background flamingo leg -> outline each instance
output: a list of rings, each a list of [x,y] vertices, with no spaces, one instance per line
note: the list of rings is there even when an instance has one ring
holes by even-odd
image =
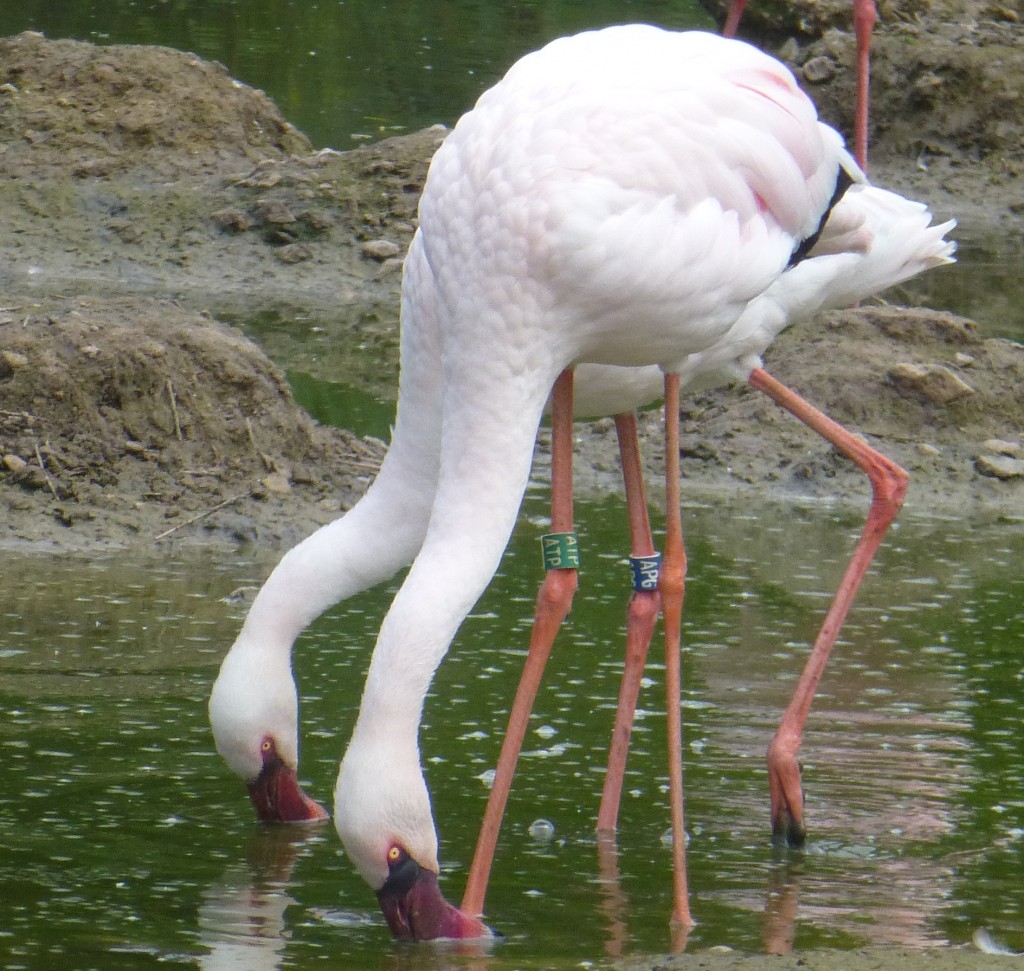
[[[656,585],[646,589],[634,589],[627,610],[626,645],[624,665],[616,715],[609,751],[608,765],[597,820],[597,832],[607,833],[616,830],[624,775],[643,670],[660,607],[660,600]],[[615,417],[624,480],[630,531],[631,555],[635,557],[652,557],[655,553],[648,512],[639,450],[636,414],[624,413]]]
[[[746,4],[746,0],[732,0],[728,10],[727,15],[722,28],[722,34],[724,37],[731,38],[735,37],[742,14]]]
[[[857,43],[857,89],[855,107],[854,138],[854,154],[858,163],[865,172],[867,171],[868,121],[869,115],[870,54],[871,41],[874,25],[878,18],[877,10],[874,0],[854,0],[854,24]]]
[[[865,525],[796,688],[768,750],[768,762],[773,838],[799,846],[806,836],[800,769],[796,758],[813,698],[831,651],[859,586],[885,533],[902,505],[909,478],[904,470],[805,401],[759,367],[750,373],[749,382],[822,436],[863,470],[871,482],[872,497]]]
[[[555,638],[570,608],[578,582],[577,569],[548,569],[539,592],[528,654],[510,714],[462,903],[462,910],[471,915],[481,915],[499,831],[530,715]],[[552,393],[551,527],[553,533],[569,533],[573,532],[572,447],[573,373],[568,369],[558,377]]]
[[[665,378],[665,439],[666,515],[664,556],[659,584],[664,620],[665,646],[665,673],[670,801],[673,838],[673,875],[674,902],[672,920],[677,925],[689,926],[693,923],[689,907],[686,867],[686,837],[684,825],[681,698],[681,621],[686,569],[686,559],[682,536],[680,500],[679,435],[679,374],[666,373]]]

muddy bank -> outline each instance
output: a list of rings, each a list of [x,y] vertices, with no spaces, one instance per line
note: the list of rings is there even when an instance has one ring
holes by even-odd
[[[142,542],[193,541],[288,543],[351,504],[372,475],[383,446],[315,423],[296,407],[278,368],[293,366],[388,397],[396,390],[399,273],[428,162],[445,132],[436,128],[343,153],[314,150],[265,97],[192,55],[150,47],[107,48],[25,34],[0,41],[0,212],[7,228],[0,250],[0,540],[77,545]],[[787,332],[770,351],[770,369],[912,471],[909,508],[943,514],[1020,515],[1024,492],[1024,351],[1015,344],[983,338],[970,320],[873,304]],[[1015,100],[1024,86],[1020,24],[1013,4],[881,5],[873,99],[897,108],[873,113],[872,173],[986,232],[1022,237],[1024,136]],[[745,389],[727,389],[686,401],[684,463],[689,497],[765,494],[797,499],[863,501],[862,478],[795,422]],[[782,21],[757,3],[770,19],[747,23],[793,63],[828,119],[849,125],[852,39],[829,4],[807,6],[804,21]],[[619,489],[610,422],[579,426],[581,489]],[[278,367],[236,331],[210,317],[271,310],[301,323],[294,338],[282,327],[266,343]],[[659,474],[659,417],[645,415],[650,474]],[[320,329],[315,347],[297,333]]]
[[[296,406],[282,372],[237,330],[167,301],[84,297],[9,305],[0,312],[0,427],[4,484],[0,491],[0,516],[6,539],[74,546],[96,542],[120,544],[132,540],[152,544],[185,535],[190,541],[216,538],[227,542],[293,543],[352,504],[376,472],[384,451],[383,443],[319,426]]]
[[[1024,349],[1009,341],[983,338],[970,320],[947,313],[879,304],[824,314],[813,328],[785,331],[771,351],[771,372],[904,467],[912,476],[905,507],[908,512],[988,518],[1021,515],[1024,502],[1021,396],[1007,390],[1024,387]],[[738,387],[690,397],[684,404],[682,419],[684,496],[699,500],[750,495],[829,503],[864,502],[871,496],[864,475],[820,438],[753,389]],[[577,427],[583,454],[589,456],[595,485],[611,491],[620,488],[616,444],[610,419]],[[640,418],[645,442],[658,445],[662,419],[654,410]],[[662,456],[654,454],[650,472],[660,473]]]

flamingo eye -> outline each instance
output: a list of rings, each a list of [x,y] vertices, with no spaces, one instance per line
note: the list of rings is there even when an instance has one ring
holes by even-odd
[[[392,845],[388,851],[387,857],[389,864],[394,864],[400,862],[406,854],[403,849],[397,845]]]
[[[273,741],[269,738],[265,738],[261,745],[261,750],[265,753],[270,752],[273,748]]]

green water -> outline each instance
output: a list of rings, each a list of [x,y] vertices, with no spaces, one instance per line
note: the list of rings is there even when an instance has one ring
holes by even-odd
[[[0,7],[0,37],[33,28],[51,37],[71,37],[101,43],[159,44],[194,52],[223,63],[234,77],[267,91],[288,118],[318,145],[344,149],[363,141],[439,123],[452,124],[519,56],[562,34],[613,23],[647,21],[678,29],[714,27],[713,22],[696,0],[394,0],[35,0],[6,0]]]
[[[855,609],[812,716],[803,753],[812,839],[806,852],[774,855],[769,845],[763,752],[855,535],[854,516],[768,508],[687,509],[690,569],[685,628],[686,782],[695,949],[719,944],[758,952],[791,935],[797,947],[964,941],[982,924],[1018,947],[1024,944],[1024,902],[1018,888],[1024,853],[1024,670],[1020,650],[1024,628],[1024,528],[907,520],[893,534]],[[238,586],[258,584],[271,564],[267,557],[173,551],[160,557],[5,554],[0,652],[0,748],[5,772],[0,804],[0,967],[112,968],[183,963],[207,967],[379,967],[410,952],[390,944],[372,896],[346,863],[330,825],[306,833],[257,827],[240,784],[214,753],[204,711],[208,688],[245,608],[226,599]],[[489,920],[507,936],[482,966],[498,969],[594,961],[609,953],[661,953],[669,949],[670,871],[660,663],[650,664],[626,784],[617,857],[601,858],[592,832],[617,687],[624,579],[619,501],[581,504],[580,531],[587,558],[578,601],[541,693],[502,838],[488,902]],[[531,497],[501,572],[461,633],[427,704],[422,746],[441,836],[446,888],[459,897],[510,700],[520,668],[539,571],[535,540],[543,525],[543,489]],[[352,726],[370,646],[391,591],[363,595],[316,623],[300,642],[297,665],[303,700],[303,775],[316,797],[329,802],[339,757]],[[536,818],[554,824],[554,840],[538,843],[528,832]],[[443,967],[448,958],[426,948],[415,965]]]

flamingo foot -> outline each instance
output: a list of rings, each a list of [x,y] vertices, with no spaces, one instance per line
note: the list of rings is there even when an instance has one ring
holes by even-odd
[[[802,782],[802,769],[796,757],[797,746],[784,746],[777,734],[768,748],[768,763],[771,810],[772,840],[774,845],[801,848],[806,844],[806,829],[804,809],[805,794]]]

